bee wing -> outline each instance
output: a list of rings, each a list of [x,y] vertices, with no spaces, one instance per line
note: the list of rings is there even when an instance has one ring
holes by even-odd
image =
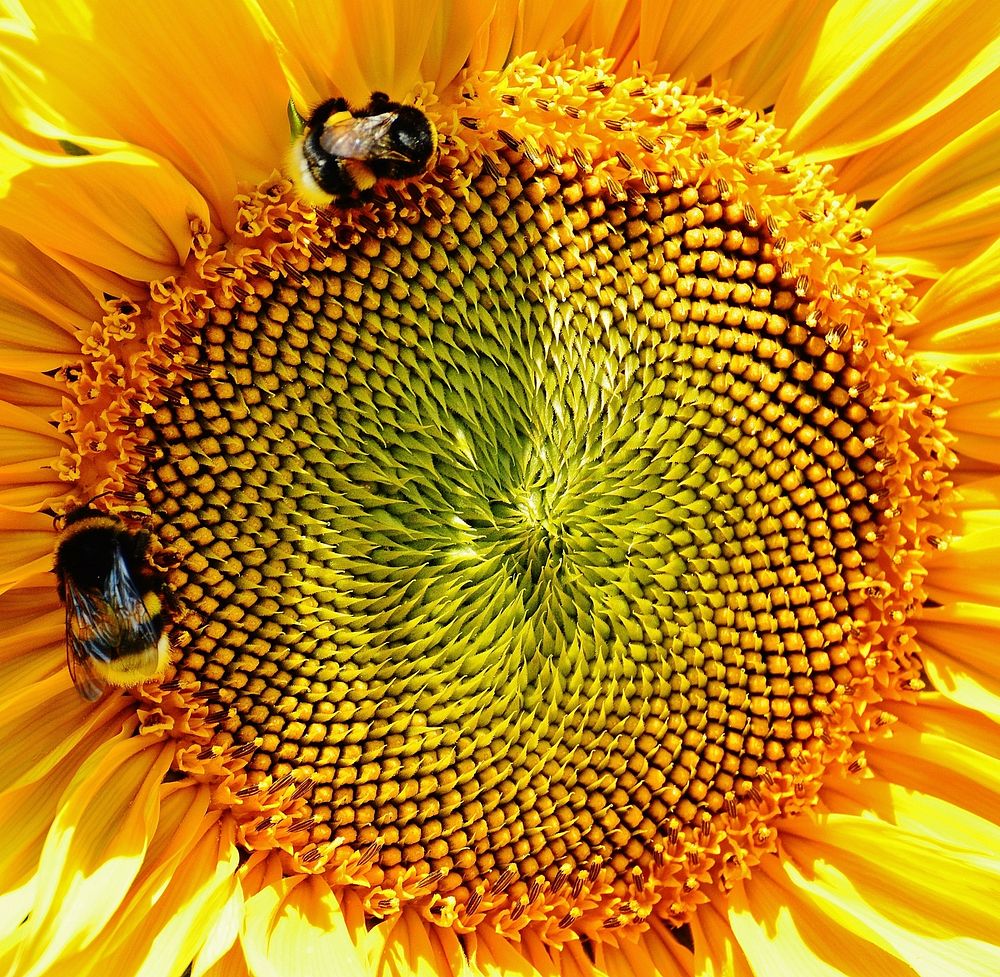
[[[75,587],[70,580],[66,583],[66,624],[67,664],[72,681],[82,697],[89,702],[99,698],[106,684],[97,673],[93,663],[95,659],[106,660],[106,645],[96,640],[94,636],[101,613],[92,595]]]
[[[118,625],[117,647],[125,646],[129,651],[138,650],[138,644],[148,649],[154,665],[157,657],[156,650],[158,635],[149,612],[135,583],[120,549],[117,546],[106,588],[106,601],[112,612],[110,616]]]
[[[324,151],[338,158],[365,161],[373,159],[407,159],[392,147],[389,136],[391,126],[395,118],[394,112],[360,118],[354,117],[343,118],[325,125],[319,135],[319,145]]]

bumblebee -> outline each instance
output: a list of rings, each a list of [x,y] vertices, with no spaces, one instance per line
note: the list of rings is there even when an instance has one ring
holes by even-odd
[[[66,609],[67,664],[74,684],[83,698],[94,702],[108,685],[130,687],[161,676],[170,662],[169,638],[164,632],[165,616],[160,594],[162,579],[153,571],[146,560],[147,534],[129,530],[119,518],[86,505],[68,513],[55,552],[54,569],[58,582],[58,594]]]
[[[416,177],[428,169],[437,151],[438,137],[436,128],[427,116],[415,107],[392,102],[384,92],[374,92],[365,108],[352,108],[344,98],[332,98],[319,105],[305,121],[290,103],[290,117],[297,135],[293,144],[289,172],[303,196],[315,205],[346,204],[360,200],[381,180],[393,181]]]

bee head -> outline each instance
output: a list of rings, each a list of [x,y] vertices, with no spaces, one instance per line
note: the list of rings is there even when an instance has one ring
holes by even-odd
[[[426,170],[437,149],[438,139],[436,128],[424,113],[412,106],[398,106],[395,110],[395,116],[389,130],[389,141],[391,148],[403,158],[392,158],[373,161],[372,168],[379,178],[400,179],[418,175]]]

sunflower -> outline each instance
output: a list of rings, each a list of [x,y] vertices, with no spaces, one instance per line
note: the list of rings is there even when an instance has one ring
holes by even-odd
[[[0,959],[11,976],[105,973],[197,977],[364,975],[990,975],[1000,972],[995,903],[1000,891],[998,605],[1000,299],[1000,9],[991,2],[648,3],[330,4],[267,0],[159,5],[29,0],[7,10],[0,35],[0,298],[3,755]],[[368,115],[422,120],[435,139],[427,166],[378,170],[388,144],[369,143],[375,161],[325,160],[347,184],[327,198],[303,184],[302,144],[288,126],[331,97],[350,132],[375,91],[388,94]],[[96,651],[100,634],[122,634],[126,612],[142,621],[136,656]],[[57,587],[51,569],[60,538],[84,552]],[[129,604],[109,603],[105,564],[126,577]],[[61,607],[69,579],[91,602]]]

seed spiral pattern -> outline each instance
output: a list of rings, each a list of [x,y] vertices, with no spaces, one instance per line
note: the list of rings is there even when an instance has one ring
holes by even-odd
[[[817,745],[814,721],[864,669],[843,642],[862,608],[866,543],[884,508],[878,438],[860,373],[833,325],[817,321],[807,282],[783,269],[769,228],[715,182],[676,187],[666,178],[618,199],[582,172],[561,172],[506,147],[489,161],[465,163],[470,189],[444,223],[430,215],[314,260],[306,274],[265,284],[239,307],[214,309],[202,338],[209,376],[197,375],[154,415],[160,459],[150,466],[159,539],[174,551],[179,643],[187,642],[178,671],[216,690],[227,712],[221,726],[236,743],[262,742],[253,767],[276,776],[306,769],[317,784],[309,799],[312,841],[340,838],[356,848],[380,841],[382,867],[442,873],[445,891],[511,865],[523,879],[602,862],[623,879],[671,831],[748,798],[760,777]]]

